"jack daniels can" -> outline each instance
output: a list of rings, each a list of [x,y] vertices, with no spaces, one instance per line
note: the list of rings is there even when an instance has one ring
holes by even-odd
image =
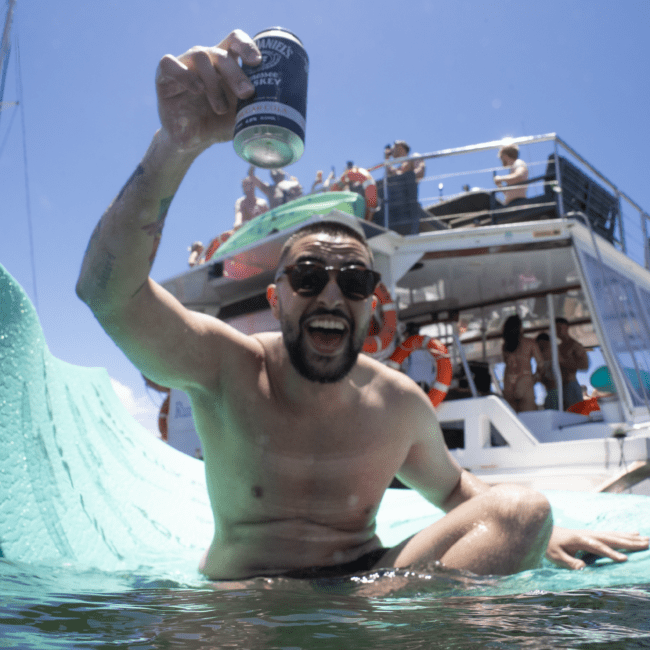
[[[238,100],[233,143],[236,154],[256,167],[271,169],[283,167],[299,160],[304,151],[309,60],[301,41],[292,33],[280,27],[273,27],[256,34],[254,40],[262,55],[262,62],[257,66],[242,65],[243,70],[255,87],[255,93],[250,99]]]

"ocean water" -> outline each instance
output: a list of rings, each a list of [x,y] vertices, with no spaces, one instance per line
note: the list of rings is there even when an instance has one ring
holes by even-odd
[[[195,576],[190,580],[158,579],[150,572],[105,572],[75,568],[25,565],[0,560],[0,648],[51,650],[86,649],[155,649],[182,648],[186,650],[227,649],[310,650],[377,649],[569,648],[633,649],[650,647],[650,584],[618,587],[512,593],[513,587],[527,584],[527,576],[478,578],[437,568],[418,574],[399,572],[382,576],[370,574],[347,580],[304,581],[283,579],[258,579],[237,583],[210,583]],[[536,582],[542,569],[530,573],[530,582]],[[604,567],[589,567],[586,571],[602,571]]]

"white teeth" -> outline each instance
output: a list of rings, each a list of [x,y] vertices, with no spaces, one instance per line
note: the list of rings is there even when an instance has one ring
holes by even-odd
[[[319,319],[315,319],[309,323],[309,327],[314,328],[328,329],[345,330],[345,326],[341,323],[337,321],[331,320]]]

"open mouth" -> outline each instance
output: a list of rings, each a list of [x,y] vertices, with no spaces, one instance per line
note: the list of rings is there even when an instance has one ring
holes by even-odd
[[[321,316],[311,319],[306,325],[306,330],[312,347],[318,352],[322,354],[327,354],[336,351],[342,344],[346,338],[348,331],[348,326],[341,320],[334,318]]]

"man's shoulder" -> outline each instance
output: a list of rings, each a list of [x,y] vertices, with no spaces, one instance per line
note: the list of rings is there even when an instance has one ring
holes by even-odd
[[[366,355],[359,355],[359,369],[368,373],[366,386],[381,396],[391,404],[391,408],[395,406],[401,401],[411,404],[415,401],[429,401],[423,390],[407,375],[384,364]]]

